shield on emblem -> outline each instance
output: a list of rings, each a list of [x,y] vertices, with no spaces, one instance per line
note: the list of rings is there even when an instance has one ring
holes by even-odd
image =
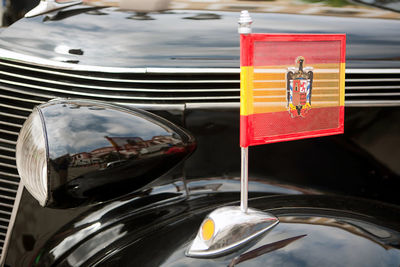
[[[286,75],[287,79],[287,105],[289,113],[292,117],[297,117],[299,116],[304,117],[309,109],[311,109],[311,99],[313,76],[313,68],[304,68],[305,59],[301,56],[297,57],[295,61],[297,66],[295,67],[289,67]]]

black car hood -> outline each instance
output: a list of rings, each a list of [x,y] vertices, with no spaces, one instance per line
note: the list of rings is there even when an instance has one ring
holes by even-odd
[[[237,31],[238,12],[216,12],[210,13],[203,11],[170,11],[162,13],[151,13],[145,16],[137,16],[134,12],[122,11],[115,8],[94,8],[86,6],[77,6],[29,19],[22,19],[1,33],[0,48],[10,51],[54,61],[73,63],[79,65],[131,68],[156,67],[192,67],[196,68],[211,67],[216,68],[220,67],[235,68],[239,67],[239,37]],[[400,20],[331,17],[262,13],[252,13],[254,33],[347,33],[347,68],[400,68],[400,36],[398,32]]]
[[[61,265],[60,266],[232,266],[242,262],[244,266],[387,266],[398,266],[400,259],[399,241],[400,237],[398,221],[399,209],[395,207],[359,199],[318,195],[290,195],[283,196],[265,195],[250,199],[250,207],[271,212],[279,218],[280,223],[261,238],[228,255],[211,259],[196,259],[185,256],[185,251],[195,236],[202,221],[209,212],[222,205],[236,205],[237,194],[217,194],[197,195],[185,201],[179,200],[176,195],[150,196],[153,200],[163,200],[164,205],[132,210],[133,202],[116,202],[93,210],[72,221],[51,237],[30,261],[37,266]],[[139,199],[140,203],[146,203],[145,199]]]

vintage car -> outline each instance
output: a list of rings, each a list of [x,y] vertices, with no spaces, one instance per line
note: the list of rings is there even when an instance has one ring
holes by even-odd
[[[387,9],[342,1],[219,1],[171,1],[169,10],[149,12],[131,5],[105,7],[94,1],[31,13],[0,32],[0,232],[1,264],[5,266],[249,266],[400,266],[400,260],[400,70],[400,16],[394,3]],[[218,221],[210,222],[213,210],[240,205],[239,101],[240,85],[238,18],[241,9],[249,9],[253,22],[252,31],[260,33],[347,33],[345,124],[345,134],[249,147],[249,208],[271,213],[270,227],[260,235],[232,247],[224,253],[191,253],[194,238],[215,241],[223,233],[226,244],[238,236],[249,236],[252,227],[221,229]],[[237,215],[221,217],[225,225],[243,218]],[[115,5],[118,1],[108,1],[107,5]],[[41,1],[42,6],[52,1]]]

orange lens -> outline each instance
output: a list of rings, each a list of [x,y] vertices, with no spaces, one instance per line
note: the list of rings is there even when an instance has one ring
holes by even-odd
[[[202,230],[201,232],[203,240],[207,241],[211,239],[214,233],[215,227],[213,220],[209,219],[207,219],[203,224],[201,228]]]

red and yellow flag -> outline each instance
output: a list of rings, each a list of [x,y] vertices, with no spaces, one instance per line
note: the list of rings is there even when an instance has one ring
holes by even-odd
[[[246,147],[256,145],[343,133],[344,129],[344,94],[345,72],[345,44],[346,36],[342,34],[325,35],[313,34],[241,34],[241,94],[240,117],[240,147]]]

